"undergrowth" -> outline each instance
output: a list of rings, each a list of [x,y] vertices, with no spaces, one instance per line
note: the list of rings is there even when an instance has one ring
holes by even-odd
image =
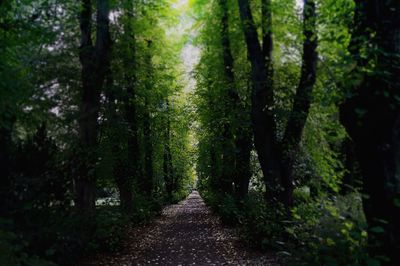
[[[274,250],[285,265],[375,265],[373,260],[369,258],[366,251],[367,243],[367,234],[365,218],[362,211],[361,199],[359,193],[353,193],[343,196],[322,196],[316,199],[309,198],[297,195],[295,208],[293,208],[291,217],[289,220],[282,206],[267,204],[261,192],[255,191],[250,191],[246,199],[239,203],[230,195],[221,196],[207,191],[202,191],[202,195],[208,205],[218,213],[224,223],[238,227],[243,241],[253,248],[259,249],[263,251]]]

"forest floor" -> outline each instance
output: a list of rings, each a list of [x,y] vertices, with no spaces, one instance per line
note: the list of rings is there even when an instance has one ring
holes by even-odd
[[[183,201],[177,204],[168,206],[163,210],[162,215],[150,224],[131,229],[127,233],[127,238],[120,252],[112,254],[100,254],[83,262],[81,266],[104,265],[182,265],[279,265],[276,258],[273,254],[260,253],[249,249],[240,241],[235,230],[223,226],[217,216],[211,212],[197,192],[193,192]]]

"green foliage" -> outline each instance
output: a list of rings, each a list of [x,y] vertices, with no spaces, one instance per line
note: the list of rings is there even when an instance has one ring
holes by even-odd
[[[114,251],[118,248],[120,243],[123,238],[127,228],[129,225],[129,217],[125,216],[119,211],[117,207],[105,207],[98,210],[96,217],[96,229],[88,245],[88,251]]]
[[[267,205],[261,192],[251,191],[245,201],[241,204],[237,204],[232,197],[227,196],[223,197],[203,190],[202,195],[206,201],[220,216],[224,223],[238,226],[242,237],[249,246],[263,250],[275,250],[285,264],[294,265],[362,265],[373,260],[367,254],[367,235],[365,218],[362,209],[360,196],[356,193],[336,197],[332,199],[326,198],[315,201],[310,199],[308,195],[302,195],[303,203],[298,204],[293,210],[293,219],[288,220],[283,206],[276,203]]]
[[[290,262],[296,265],[301,262],[316,265],[363,265],[368,259],[366,251],[367,237],[366,224],[361,205],[361,199],[357,193],[353,193],[345,196],[340,196],[334,199],[324,199],[317,202],[309,202],[298,205],[293,211],[294,221],[284,229],[288,235],[288,239],[282,247],[286,254],[290,254],[292,258],[288,258]]]
[[[140,224],[149,222],[156,214],[159,214],[162,208],[162,204],[165,202],[161,200],[163,199],[157,198],[149,199],[139,194],[138,195],[134,203],[134,207],[129,217],[133,224]]]
[[[240,223],[241,233],[246,242],[251,246],[265,251],[272,248],[277,250],[281,249],[282,239],[284,235],[285,221],[284,222],[285,216],[283,206],[277,204],[276,206],[266,205],[263,195],[258,192],[252,191],[245,202],[240,218]]]
[[[76,18],[80,10],[81,1],[64,3],[52,0],[0,1],[0,119],[0,171],[3,178],[0,190],[1,208],[1,219],[7,219],[10,224],[0,226],[1,238],[0,265],[47,265],[45,261],[51,261],[61,265],[75,265],[81,256],[95,252],[116,250],[126,228],[150,221],[167,203],[179,201],[187,195],[194,182],[193,170],[190,163],[192,155],[189,132],[190,128],[190,109],[185,100],[179,52],[183,45],[180,34],[169,34],[166,29],[176,27],[179,22],[177,10],[173,9],[171,1],[109,1],[112,10],[110,28],[113,41],[112,60],[110,70],[112,76],[101,93],[102,98],[98,120],[99,133],[98,140],[100,145],[90,153],[89,158],[84,158],[78,154],[81,113],[81,71],[78,52],[79,34],[79,22]],[[117,180],[120,175],[128,176],[134,199],[130,213],[121,212],[117,195],[101,200],[106,203],[96,207],[96,213],[88,222],[85,213],[77,214],[73,202],[75,194],[74,186],[81,166],[86,159],[92,161],[98,191],[118,191]],[[170,198],[166,191],[166,178],[163,167],[165,145],[167,141],[170,148],[173,186]],[[127,129],[126,102],[133,103],[137,112],[134,117],[138,132]],[[152,161],[153,177],[144,172],[144,151],[148,142],[153,148]],[[128,155],[130,138],[136,132],[138,140],[138,161],[132,161]],[[140,183],[144,178],[153,179],[152,195],[146,195],[140,188]],[[144,122],[148,122],[152,131],[148,137],[143,129]],[[134,89],[135,95],[127,93],[127,86]],[[166,121],[170,122],[168,134]]]
[[[202,196],[207,204],[215,211],[218,213],[221,218],[222,222],[228,225],[236,225],[239,221],[240,210],[239,209],[236,200],[230,195],[221,195],[217,193],[207,192],[203,191]]]
[[[17,236],[14,232],[10,231],[4,230],[0,228],[0,264],[6,266],[19,266],[23,265],[42,266],[51,266],[56,265],[49,261],[42,259],[37,256],[33,256],[29,255],[25,252],[25,247],[26,249],[27,242]],[[7,221],[0,220],[0,223],[3,225]]]
[[[349,27],[354,6],[352,1],[343,1],[318,1],[318,31],[320,62],[318,66],[318,80],[313,93],[313,102],[303,134],[300,151],[296,155],[295,170],[295,205],[292,218],[288,217],[280,202],[266,203],[263,195],[265,190],[258,163],[252,163],[253,175],[250,192],[245,201],[239,202],[233,196],[221,194],[219,187],[223,169],[222,164],[226,139],[223,126],[236,113],[231,109],[226,113],[225,87],[220,35],[221,29],[217,1],[193,1],[195,16],[201,26],[197,41],[203,48],[200,60],[195,73],[197,84],[194,99],[197,108],[196,113],[200,125],[196,132],[199,143],[198,147],[197,170],[199,177],[198,186],[205,200],[220,216],[225,223],[239,226],[246,243],[263,250],[274,249],[295,264],[335,265],[361,264],[367,261],[365,223],[358,193],[345,196],[337,196],[341,189],[344,170],[341,147],[346,134],[338,119],[338,103],[344,97],[339,84],[347,70],[347,46],[350,40]],[[278,128],[276,137],[280,141],[284,134],[285,126],[292,108],[292,100],[299,81],[303,38],[300,8],[295,0],[272,1],[274,47],[273,52],[275,105],[274,109]],[[236,84],[245,105],[249,106],[249,65],[239,17],[237,1],[228,1],[230,37],[235,64],[234,71]],[[256,25],[261,36],[261,22],[260,1],[250,1]],[[257,161],[253,153],[252,160]]]
[[[235,143],[239,136],[252,134],[251,107],[251,68],[236,0],[228,0],[225,11],[217,0],[190,0],[186,11],[178,0],[109,1],[111,9],[112,60],[100,99],[100,108],[96,126],[100,130],[94,141],[99,145],[84,157],[79,154],[82,123],[82,75],[79,60],[79,21],[80,1],[23,0],[19,1],[0,1],[0,197],[0,265],[75,265],[81,256],[100,251],[115,251],[124,236],[123,232],[129,227],[149,222],[166,204],[180,202],[196,185],[209,206],[220,215],[224,223],[239,227],[243,238],[248,244],[261,250],[274,249],[289,263],[319,265],[377,265],[388,257],[369,258],[366,249],[383,244],[378,241],[387,231],[387,220],[367,229],[360,193],[356,191],[342,196],[347,171],[342,147],[347,135],[339,120],[339,106],[345,99],[356,97],[353,89],[369,79],[385,82],[386,86],[377,86],[374,96],[390,104],[390,116],[400,101],[385,64],[379,66],[379,57],[385,58],[395,67],[396,56],[386,54],[377,43],[377,34],[370,32],[371,44],[363,45],[357,55],[350,55],[349,48],[354,18],[355,0],[317,0],[318,54],[317,80],[313,92],[313,99],[302,136],[300,151],[295,151],[295,202],[290,215],[282,208],[279,197],[267,202],[264,197],[266,189],[256,153],[251,146],[251,178],[249,194],[241,199],[235,193],[234,168],[241,162],[225,163],[240,152]],[[301,5],[295,0],[272,0],[273,66],[274,105],[272,109],[277,124],[276,139],[282,141],[301,72],[303,32]],[[87,160],[92,163],[98,193],[112,191],[94,214],[78,213],[73,203],[77,178],[81,167]],[[192,74],[184,68],[180,52],[189,45],[196,45],[201,51],[199,61]],[[262,34],[261,0],[249,0],[259,38]],[[118,193],[128,186],[132,194],[131,210],[120,210]],[[233,62],[232,77],[227,77],[223,38],[229,39]],[[368,106],[359,106],[353,110],[357,120],[363,121],[370,111]],[[181,33],[182,23],[194,20],[192,28]],[[149,192],[142,188],[145,180],[152,184]],[[222,25],[223,10],[229,15],[226,25]],[[393,206],[400,207],[400,198],[394,197]],[[188,84],[188,75],[195,77],[195,84]],[[363,66],[357,66],[354,59],[365,61]],[[227,36],[223,36],[224,27],[228,28]]]

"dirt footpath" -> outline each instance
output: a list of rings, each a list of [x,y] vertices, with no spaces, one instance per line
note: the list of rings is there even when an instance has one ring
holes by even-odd
[[[83,264],[86,265],[187,265],[278,265],[274,256],[270,254],[263,254],[246,249],[240,242],[234,231],[223,226],[217,217],[211,212],[197,192],[193,192],[187,199],[177,204],[166,207],[163,211],[162,216],[149,225],[133,229],[129,234],[128,238],[121,252],[111,255],[100,255]]]

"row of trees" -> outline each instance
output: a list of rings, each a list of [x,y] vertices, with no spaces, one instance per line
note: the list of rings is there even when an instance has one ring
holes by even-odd
[[[107,216],[101,215],[107,207],[99,207],[96,203],[100,196],[112,196],[116,190],[121,212],[135,222],[141,222],[160,209],[161,205],[178,200],[185,196],[194,179],[190,165],[189,122],[188,107],[184,100],[179,53],[182,44],[177,33],[167,33],[167,29],[178,24],[178,17],[168,1],[132,1],[86,0],[63,3],[51,0],[28,1],[0,1],[0,38],[0,155],[1,187],[0,232],[10,236],[0,243],[9,254],[1,256],[2,265],[25,263],[35,255],[64,264],[74,263],[73,259],[92,245],[100,245],[95,237],[105,238],[103,242],[112,243],[114,224],[129,223],[119,216],[117,209]]]
[[[319,1],[307,0],[300,4],[292,0],[282,1],[217,0],[208,2],[195,1],[196,16],[203,24],[198,41],[203,50],[202,56],[196,72],[197,81],[196,98],[201,126],[199,130],[199,156],[198,171],[203,191],[211,192],[223,197],[231,195],[239,205],[245,199],[251,179],[253,189],[257,186],[251,175],[262,177],[265,202],[270,209],[283,204],[286,213],[281,219],[292,220],[302,201],[295,197],[303,189],[308,189],[315,204],[340,193],[345,194],[355,190],[362,194],[365,215],[370,229],[368,238],[370,257],[391,263],[399,260],[399,232],[396,228],[399,221],[399,188],[398,184],[399,168],[399,79],[398,20],[399,4],[395,1]]]

